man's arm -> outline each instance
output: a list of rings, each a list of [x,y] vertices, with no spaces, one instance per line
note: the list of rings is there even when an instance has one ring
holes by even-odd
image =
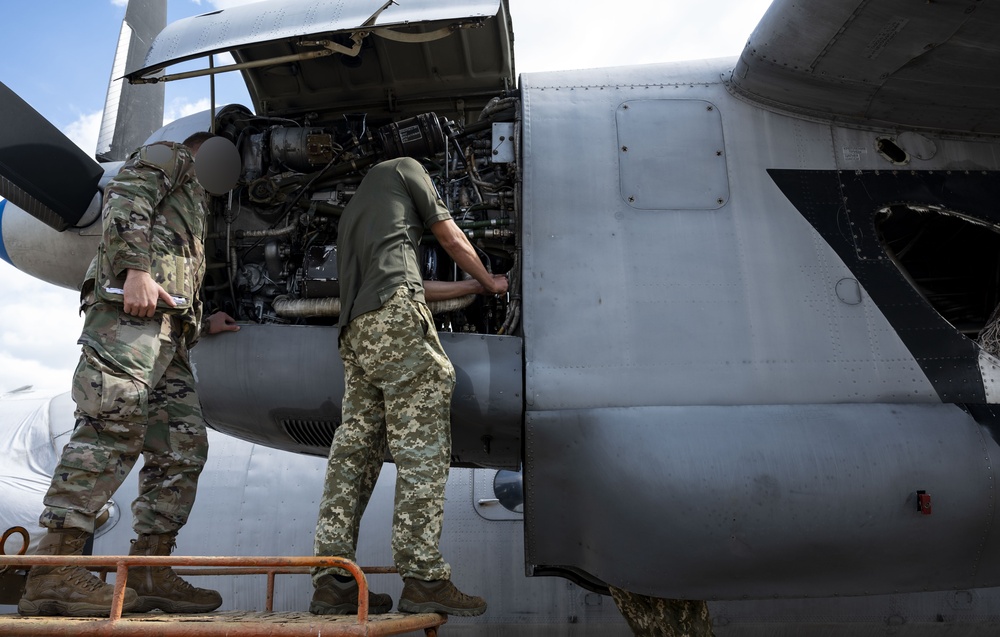
[[[170,189],[168,175],[179,161],[175,153],[165,146],[157,144],[139,149],[127,162],[106,187],[102,213],[103,219],[103,238],[107,257],[112,269],[112,276],[124,276],[126,271],[130,269],[149,271],[151,263],[151,244],[157,208]]]
[[[175,154],[163,146],[141,148],[125,165],[106,187],[103,211],[103,240],[113,275],[126,277],[123,286],[123,310],[130,315],[148,318],[154,316],[158,299],[163,299],[170,307],[176,306],[167,292],[153,280],[149,273],[151,263],[150,244],[156,219],[156,209],[168,190],[166,173],[176,160]]]
[[[474,278],[482,287],[485,291],[491,294],[501,294],[507,291],[508,283],[505,275],[495,277],[489,273],[483,265],[467,237],[451,218],[435,222],[430,229],[442,247],[460,268]],[[425,286],[425,298],[427,291]]]
[[[458,281],[441,281],[423,280],[423,284],[425,300],[428,302],[443,301],[458,298],[472,294],[483,294],[487,293],[484,287],[477,281],[473,279],[466,279]],[[494,279],[506,278],[506,275],[492,275]]]

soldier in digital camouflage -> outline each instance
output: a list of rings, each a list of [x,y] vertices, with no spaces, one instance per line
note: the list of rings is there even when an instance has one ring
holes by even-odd
[[[714,633],[706,601],[657,598],[637,594],[610,586],[611,596],[634,634],[641,637],[713,637]]]
[[[417,254],[420,238],[428,228],[458,266],[473,277],[472,291],[499,295],[507,290],[506,277],[489,273],[437,194],[426,169],[413,158],[398,158],[378,164],[367,173],[339,220],[337,261],[341,290],[341,306],[339,348],[346,373],[341,425],[337,428],[330,453],[315,538],[315,555],[355,558],[360,521],[388,450],[397,466],[396,491],[391,547],[404,587],[397,609],[402,612],[435,612],[468,616],[481,614],[487,608],[484,599],[461,593],[450,581],[450,568],[439,551],[443,519],[444,494],[451,454],[450,405],[456,374],[440,343],[427,303],[468,293],[470,281],[422,285]],[[340,569],[318,568],[313,571],[315,591],[309,609],[314,614],[356,614],[359,594],[357,584]],[[369,593],[369,612],[385,613],[393,606],[389,595]]]
[[[168,555],[194,504],[197,482],[208,453],[208,439],[187,353],[202,334],[239,330],[232,318],[220,312],[204,319],[198,293],[205,270],[204,237],[208,207],[208,195],[196,175],[195,156],[212,134],[196,133],[182,143],[159,143],[141,148],[132,154],[105,190],[102,215],[103,238],[81,289],[81,311],[85,313],[81,357],[73,379],[72,394],[76,404],[76,426],[52,478],[39,524],[48,529],[36,553],[43,555],[78,555],[93,532],[96,516],[123,481],[141,454],[145,460],[139,477],[139,494],[132,506],[136,534],[130,554]],[[24,615],[102,616],[110,613],[113,589],[82,567],[33,567],[17,609]],[[124,611],[143,612],[158,608],[170,612],[204,612],[216,609],[222,601],[218,592],[192,587],[167,567],[130,569]]]

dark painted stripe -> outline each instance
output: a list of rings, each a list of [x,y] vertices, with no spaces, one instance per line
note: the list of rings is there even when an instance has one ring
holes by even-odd
[[[1000,405],[984,404],[967,404],[962,406],[975,420],[989,432],[994,439],[1000,441]]]
[[[998,445],[1000,445],[1000,405],[988,404],[967,404],[960,406],[964,409],[973,417],[976,422],[984,428]]]
[[[944,402],[961,403],[985,403],[985,393],[978,363],[978,351],[974,342],[959,332],[913,289],[887,256],[878,240],[875,225],[875,212],[891,204],[904,203],[943,206],[994,223],[1000,222],[996,201],[1000,200],[1000,173],[984,171],[836,171],[769,169],[768,174],[788,199],[840,256],[894,328]]]
[[[7,203],[7,199],[0,199],[0,258],[14,266],[11,260],[6,249],[3,237],[3,215],[5,207]]]

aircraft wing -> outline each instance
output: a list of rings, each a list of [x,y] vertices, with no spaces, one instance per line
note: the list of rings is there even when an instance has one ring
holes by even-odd
[[[1000,64],[1000,3],[996,0],[941,1],[885,0],[851,0],[836,2],[802,2],[798,0],[775,0],[748,41],[731,78],[733,89],[751,100],[807,115],[856,123],[987,134],[1000,134],[1000,86],[996,70]]]

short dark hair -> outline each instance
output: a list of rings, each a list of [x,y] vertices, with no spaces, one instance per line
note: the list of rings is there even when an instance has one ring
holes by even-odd
[[[183,145],[189,148],[193,152],[197,150],[204,142],[216,136],[214,133],[203,131],[199,131],[189,136],[183,141]]]

